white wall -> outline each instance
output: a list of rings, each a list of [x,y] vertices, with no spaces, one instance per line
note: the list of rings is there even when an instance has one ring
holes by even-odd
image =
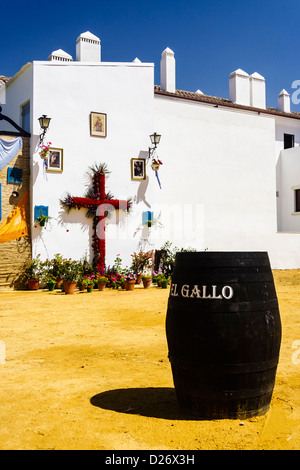
[[[68,216],[59,204],[59,199],[69,192],[74,196],[84,196],[89,182],[85,172],[96,162],[106,162],[111,173],[107,179],[106,187],[118,200],[136,196],[140,183],[131,181],[130,158],[144,156],[150,143],[149,135],[153,132],[153,64],[128,64],[102,63],[98,64],[76,63],[34,62],[33,133],[36,145],[40,131],[37,119],[41,114],[46,114],[52,118],[45,142],[52,141],[52,147],[63,148],[64,155],[63,170],[61,174],[43,173],[42,160],[37,152],[33,156],[33,167],[34,189],[32,205],[48,205],[51,221],[46,229],[33,228],[33,255],[41,253],[43,257],[51,257],[58,252],[78,260],[86,254],[91,262],[93,254],[91,250],[92,221],[85,217],[86,209],[72,210]],[[133,214],[127,217],[127,226],[121,223],[119,234],[116,235],[115,227],[107,227],[107,252],[106,261],[108,265],[112,263],[118,253],[127,254],[127,263],[131,262],[130,254],[137,249],[138,238],[133,238],[133,234],[142,220],[142,211],[148,209],[143,201],[133,206]],[[90,137],[89,115],[91,111],[107,113],[107,138]],[[151,200],[151,183],[147,193]]]
[[[279,200],[281,211],[281,230],[287,232],[300,232],[300,213],[295,213],[295,194],[294,189],[299,188],[300,190],[300,149],[299,146],[294,148],[286,149],[280,152],[278,167],[280,178],[280,188],[279,192],[280,196]]]
[[[268,251],[272,268],[283,269],[300,268],[300,255],[299,250],[300,234],[277,233],[276,190],[276,157],[280,142],[275,140],[276,124],[273,116],[248,112],[234,111],[224,108],[177,99],[172,99],[155,95],[155,106],[156,128],[162,135],[159,151],[164,163],[161,175],[165,186],[160,199],[161,206],[166,207],[166,201],[175,206],[185,203],[193,215],[197,214],[199,220],[197,229],[189,240],[180,232],[181,238],[177,239],[177,246],[192,246],[199,250],[242,251]],[[178,212],[176,226],[182,227],[184,211],[182,207]],[[300,174],[295,162],[289,165],[291,173]],[[165,232],[176,234],[171,224],[165,228]],[[285,126],[285,132],[291,131],[291,127]]]
[[[252,249],[261,244],[260,240],[261,236],[276,230],[275,198],[274,135],[274,122],[267,117],[233,111],[181,100],[174,100],[156,97],[155,101],[156,115],[156,127],[162,135],[160,153],[165,162],[164,166],[165,182],[162,199],[174,203],[200,204],[204,213],[204,240],[193,240],[199,249],[203,248],[224,250],[231,249]]]
[[[4,98],[7,103],[1,103],[2,109],[2,113],[12,119],[16,124],[20,126],[22,125],[21,110],[21,106],[29,100],[31,105],[30,110],[32,116],[32,76],[33,72],[32,68],[32,64],[28,63],[22,67],[20,71],[6,84]],[[16,131],[10,124],[5,121],[1,121],[1,130]]]

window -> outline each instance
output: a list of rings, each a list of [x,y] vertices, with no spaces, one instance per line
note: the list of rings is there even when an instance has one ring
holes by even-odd
[[[286,149],[294,147],[294,135],[290,134],[284,134],[284,149]]]
[[[7,169],[7,183],[14,183],[21,184],[22,182],[22,169],[16,167],[12,167]]]
[[[25,131],[30,132],[30,101],[29,101],[22,106],[21,107],[21,126]]]
[[[296,189],[295,192],[295,212],[300,212],[300,189]]]

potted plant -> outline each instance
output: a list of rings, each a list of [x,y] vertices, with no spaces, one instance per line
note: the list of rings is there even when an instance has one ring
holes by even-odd
[[[50,151],[50,145],[53,143],[51,142],[46,143],[48,144],[44,144],[40,146],[40,152],[39,152],[42,159],[46,159]]]
[[[49,291],[53,291],[55,287],[56,283],[55,279],[49,279],[47,283],[46,282]]]
[[[39,225],[40,227],[44,227],[46,224],[46,223],[52,218],[44,214],[40,214],[42,215],[39,215],[35,221],[35,223]],[[37,227],[37,225],[34,226]]]
[[[92,292],[93,290],[94,284],[94,280],[95,276],[94,275],[90,275],[90,276],[84,278],[83,283],[87,290],[87,292]]]
[[[162,274],[160,270],[157,272],[153,271],[153,282],[157,284],[158,287],[161,287],[161,282],[163,274]]]
[[[56,283],[56,280],[52,274],[50,274],[46,273],[42,278],[45,283],[46,284],[49,291],[53,291],[55,287]]]
[[[40,255],[36,255],[38,256],[27,262],[23,268],[24,275],[27,280],[29,290],[38,290],[42,269],[42,264],[40,260]]]
[[[108,281],[108,280],[105,276],[101,276],[97,278],[97,286],[99,290],[100,291],[104,291],[105,288]]]
[[[142,280],[144,288],[146,288],[150,287],[152,279],[152,276],[150,275],[142,275]]]
[[[58,254],[55,254],[53,259],[50,260],[50,266],[51,272],[56,281],[56,283],[55,288],[59,288],[62,282],[64,265],[64,260],[61,254],[57,253]]]
[[[160,165],[162,165],[163,164],[161,160],[153,158],[152,160],[151,167],[154,171],[158,171],[160,167]]]
[[[166,277],[163,275],[162,274],[161,281],[161,287],[164,289],[166,289],[168,285],[169,281],[168,277]]]
[[[136,274],[129,270],[128,270],[125,275],[125,289],[128,290],[134,290],[134,286],[136,281]]]
[[[77,280],[77,287],[78,287],[80,291],[84,291],[85,288],[84,283],[84,278],[80,273],[79,276]]]
[[[77,282],[79,276],[79,272],[80,266],[78,262],[71,259],[67,259],[64,263],[63,276],[63,285],[65,294],[73,294],[75,290]]]
[[[143,252],[141,249],[138,253],[134,252],[131,256],[132,260],[131,269],[134,274],[136,274],[136,283],[140,284],[141,280],[141,277],[144,270],[150,269],[152,268],[153,260],[153,251]]]

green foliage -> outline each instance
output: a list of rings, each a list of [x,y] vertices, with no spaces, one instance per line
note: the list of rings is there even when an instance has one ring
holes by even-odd
[[[165,255],[163,259],[163,267],[162,271],[167,277],[172,275],[174,268],[176,253],[179,252],[192,252],[197,251],[193,248],[186,248],[188,249],[183,248],[179,249],[178,247],[174,246],[173,248],[172,243],[173,242],[167,241],[166,241],[162,247],[159,249],[165,251]]]
[[[22,271],[26,279],[38,280],[41,278],[42,272],[42,263],[40,259],[40,253],[37,257],[30,260],[23,266]]]

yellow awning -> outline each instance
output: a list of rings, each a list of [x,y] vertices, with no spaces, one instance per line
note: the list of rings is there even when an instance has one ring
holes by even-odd
[[[6,242],[12,240],[28,235],[28,229],[26,221],[27,208],[28,202],[28,191],[26,191],[20,200],[11,213],[3,223],[0,227],[0,243]]]

